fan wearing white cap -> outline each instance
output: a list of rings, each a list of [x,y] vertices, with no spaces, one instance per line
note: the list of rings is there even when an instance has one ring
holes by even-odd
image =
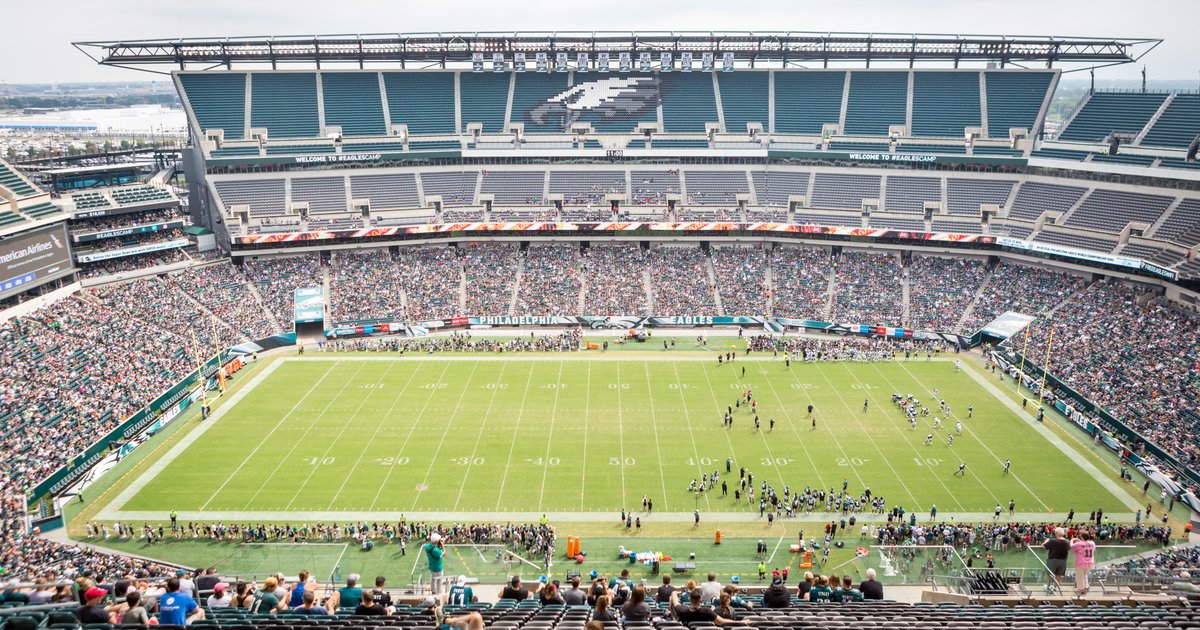
[[[455,585],[451,586],[449,590],[448,604],[452,606],[461,606],[466,607],[473,603],[474,599],[472,588],[467,585],[467,579],[465,575],[459,575],[456,581]]]
[[[483,630],[484,624],[482,616],[477,612],[467,612],[459,616],[447,617],[440,605],[437,596],[426,596],[423,604],[425,608],[424,614],[433,616],[435,624],[438,630],[445,630],[449,628],[460,628],[464,630]]]
[[[423,550],[427,558],[429,570],[431,574],[431,586],[433,594],[437,595],[441,594],[441,579],[443,575],[443,564],[444,548],[440,534],[435,532],[430,535],[428,543],[423,546]]]

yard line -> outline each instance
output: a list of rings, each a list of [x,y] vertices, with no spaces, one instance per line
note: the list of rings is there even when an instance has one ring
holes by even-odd
[[[419,371],[419,364],[411,373],[406,383],[383,416],[376,424],[376,428],[372,435],[370,442],[374,442],[379,433],[386,424],[385,420],[393,413],[396,406],[404,397],[405,393]],[[351,469],[351,473],[346,476],[339,488],[334,494],[333,499],[327,509],[332,509],[337,497],[345,487],[347,483],[353,476],[354,471],[362,460],[363,455],[368,451],[364,447],[357,457],[354,465]],[[383,376],[386,376],[386,370]]]
[[[555,394],[551,414],[549,431],[547,433],[547,440],[546,453],[543,462],[543,477],[539,493],[538,508],[540,512],[543,508],[543,504],[544,494],[550,461],[551,446],[554,433],[554,425],[557,413],[557,406],[560,392],[562,388],[562,374],[563,364],[560,360],[555,390]]]
[[[777,399],[780,403],[784,416],[791,428],[801,446],[812,467],[814,473],[817,477],[822,489],[825,485],[823,477],[820,473],[821,467],[817,465],[806,445],[806,441],[801,435],[796,425],[792,420],[792,415],[788,410],[788,406],[783,402],[783,398],[778,392],[771,380],[767,379],[768,386]],[[792,372],[789,368],[787,371]]]
[[[270,482],[285,464],[289,463],[290,457],[297,447],[304,442],[310,432],[321,423],[320,421],[362,369],[361,365],[350,378],[346,379],[339,391],[326,404],[322,411],[315,416],[312,422],[308,423],[298,440],[294,441],[286,454],[279,458],[271,473],[259,484],[257,489],[243,509],[248,509],[253,505],[255,500],[263,490],[269,487],[273,487]]]
[[[403,456],[404,450],[409,442],[426,410],[437,392],[436,385],[441,383],[451,363],[446,363],[442,372],[433,384],[435,387],[425,401],[421,409],[413,419],[405,438],[393,459],[393,465],[388,468],[376,494],[371,503],[369,508],[373,509],[387,485],[393,470],[397,467],[396,462]]]
[[[838,390],[834,388],[835,393],[842,402],[843,406],[846,406],[849,416],[854,418],[857,425],[862,429],[862,433],[872,445],[896,478],[900,480],[905,492],[907,492],[912,499],[917,510],[923,510],[924,508],[922,504],[904,481],[902,476],[891,463],[891,458],[885,454],[871,435],[867,425],[860,420],[856,419],[861,415],[855,412],[852,406],[847,403],[845,399]],[[850,375],[863,386],[863,390],[871,400],[875,400],[874,396],[870,396],[868,387],[859,380],[848,362],[842,365]],[[821,371],[822,376],[832,389],[834,385],[823,368]],[[919,454],[919,451],[909,443],[910,447]],[[848,459],[847,463],[851,468],[855,468]],[[948,492],[950,488],[946,488]],[[876,400],[877,407],[879,406]]]
[[[619,467],[621,479],[621,500],[622,510],[624,511],[626,496],[625,462],[623,446],[623,408],[621,402],[621,389],[622,383],[620,375],[620,363],[617,363],[617,376],[616,389],[618,402],[617,407],[618,427],[619,449],[619,454],[620,458]]]
[[[788,485],[778,464],[778,460],[774,456],[766,437],[765,432],[757,431],[771,461],[770,467],[775,469],[781,485]],[[750,389],[742,380],[738,371],[734,370],[734,377],[737,382],[739,389],[739,393],[743,389]],[[783,403],[782,399],[779,399],[781,407]],[[729,439],[727,432],[726,434],[727,440]]]
[[[503,499],[503,492],[507,482],[508,474],[512,466],[512,455],[515,449],[515,442],[520,434],[519,429],[520,422],[524,414],[525,403],[527,398],[534,368],[534,364],[530,362],[530,368],[523,394],[520,407],[517,414],[517,422],[514,428],[506,463],[502,477],[500,488],[497,493],[497,499],[496,510],[499,510]]]
[[[846,458],[848,464],[851,457],[837,436],[837,433],[832,422],[827,423],[822,420],[822,423],[828,431],[828,433],[837,447],[843,454]],[[866,489],[867,485],[856,467],[851,466],[850,468],[861,485]],[[795,371],[789,370],[790,374],[793,381],[803,386],[803,384],[798,378]],[[814,364],[813,367],[824,376],[823,365]],[[822,486],[825,486],[821,476],[818,472],[818,479],[822,481]],[[807,362],[798,362],[802,365],[810,364]],[[828,377],[825,382],[829,382]]]
[[[207,509],[213,500],[223,491],[230,481],[238,477],[239,473],[245,465],[269,439],[300,406],[305,400],[341,362],[339,361],[333,364],[310,389],[301,396],[292,407],[260,441],[250,453],[239,464],[231,474],[227,476],[222,483],[205,502],[200,509]]]
[[[479,363],[474,363],[472,368],[464,384],[454,408],[449,416],[443,429],[442,435],[431,459],[430,464],[421,482],[428,481],[437,464],[437,459],[447,436],[449,435],[451,427],[465,397],[466,393],[469,389],[471,380],[477,369]],[[421,496],[420,492],[416,492],[414,498],[412,509],[415,510]]]
[[[334,447],[351,425],[355,424],[360,413],[373,392],[378,391],[379,388],[373,388],[363,395],[354,413],[350,415],[337,434],[329,443],[321,456],[322,460],[333,451]],[[296,492],[285,509],[290,509],[298,497],[302,496],[307,485],[321,465],[313,465],[309,473]],[[381,379],[386,377],[395,363],[389,363],[385,369]],[[354,474],[352,469],[350,474],[346,475],[344,479],[348,479]],[[347,385],[354,380],[350,378]],[[340,392],[338,398],[342,397]]]
[[[654,435],[656,454],[659,460],[659,466],[660,480],[663,494],[662,497],[664,508],[669,507],[669,495],[665,479],[663,460],[658,432],[655,409],[653,401],[652,386],[648,368],[649,362],[643,362],[650,402],[649,408],[652,424],[652,430]]]
[[[457,510],[464,490],[466,488],[470,473],[477,450],[482,437],[485,432],[481,429],[477,433],[475,442],[467,464],[467,470],[454,504],[454,510]],[[490,417],[494,402],[498,393],[501,389],[501,384],[507,363],[502,363],[500,372],[487,408],[484,417],[486,423]]]
[[[589,429],[588,425],[590,416],[590,399],[591,379],[592,363],[587,364],[587,381],[585,395],[584,422],[584,429],[582,449],[582,467],[580,501],[580,509],[583,509],[585,502],[586,480],[588,468],[587,467],[587,441]]]
[[[693,446],[693,450],[696,459],[695,462],[697,470],[701,471],[701,476],[705,473],[702,468],[700,462],[701,456],[699,452],[691,422],[690,421],[690,415],[686,403],[686,399],[683,395],[682,386],[679,389],[681,400],[683,403],[683,409],[685,420],[688,426],[688,434]],[[711,492],[705,490],[704,495],[706,509],[711,510],[711,503],[710,496]],[[675,373],[677,386],[680,382],[680,376],[677,365],[671,364]]]
[[[1050,509],[1040,498],[1038,494],[1034,492],[1014,473],[1010,472],[1010,476],[1017,480],[1036,501],[1045,509]],[[906,366],[900,363],[900,367],[921,387],[932,394],[932,390],[915,375],[911,373]],[[987,445],[985,440],[981,440],[976,437],[975,442],[981,446],[996,459],[997,463],[1002,463],[1002,461]],[[991,492],[990,486],[977,477],[976,478],[979,482],[998,504],[1002,503],[1001,499]],[[874,367],[888,383],[894,387],[890,379],[876,366]],[[954,416],[952,412],[947,418],[947,424],[949,424],[949,419]],[[964,424],[964,429],[969,433],[973,434]]]
[[[875,448],[905,491],[913,500],[916,510],[924,511],[924,506],[905,482],[903,476],[899,474],[891,464],[890,459],[883,452],[870,436],[870,432],[866,430],[866,426],[862,421],[857,419],[858,415],[853,406],[848,403],[845,398],[829,377],[823,366],[822,369],[818,370],[822,377],[833,391],[839,400],[846,409],[848,416],[856,419],[855,422]],[[962,510],[963,506],[957,500],[952,492],[939,477],[938,481],[946,490],[949,495]],[[850,467],[861,480],[856,466],[851,465],[850,456],[843,448],[843,452],[847,459],[847,463]],[[843,365],[848,373],[861,385],[861,381],[854,375],[853,370],[847,365]],[[919,454],[919,452],[909,443],[910,448]],[[865,389],[863,391],[868,392],[867,396],[873,399],[869,394],[869,390]],[[909,510],[911,513],[915,510]]]
[[[725,411],[715,395],[715,389],[713,386],[712,381],[706,369],[700,370],[704,375],[712,398],[718,413]],[[730,454],[736,459],[736,453],[730,435],[731,429],[727,429],[721,428],[730,450]],[[768,445],[767,452],[774,463],[774,457]],[[782,476],[782,473],[777,470],[777,472],[780,476],[781,483],[787,485]],[[738,385],[740,396],[741,390],[740,379]],[[742,463],[739,459],[738,464],[740,468]],[[726,365],[732,365],[727,362]],[[737,379],[736,372],[735,379]]]

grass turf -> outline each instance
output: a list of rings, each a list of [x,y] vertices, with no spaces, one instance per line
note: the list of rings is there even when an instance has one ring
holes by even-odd
[[[380,361],[354,360],[362,355],[340,355],[284,363],[122,507],[122,511],[236,511],[255,521],[255,513],[412,511],[488,513],[478,520],[503,520],[503,512],[598,512],[596,520],[613,519],[622,507],[639,507],[643,494],[653,499],[655,512],[754,513],[758,508],[714,492],[699,497],[686,491],[689,480],[716,469],[732,483],[741,465],[778,488],[847,486],[856,494],[865,487],[912,512],[986,512],[1015,498],[1018,511],[1064,513],[1069,509],[1127,511],[1110,492],[947,360],[882,363],[794,364],[786,370],[781,361],[740,361],[730,366],[663,353],[662,358],[629,354],[617,360],[579,360],[579,356],[514,355],[503,360],[445,359],[412,356]],[[890,401],[891,392],[910,393],[929,401],[935,385],[960,418],[970,403],[975,410],[952,448],[944,445],[954,421],[946,422],[933,447],[921,444],[931,429],[932,415],[913,430]],[[733,430],[722,429],[721,414],[747,386],[754,389],[763,430],[755,432],[751,412],[737,409]],[[960,460],[968,463],[967,477],[951,476]],[[817,429],[812,429],[806,406],[816,407]],[[1012,474],[1002,474],[1003,459],[1012,458]],[[733,475],[724,472],[725,458],[733,459]]]

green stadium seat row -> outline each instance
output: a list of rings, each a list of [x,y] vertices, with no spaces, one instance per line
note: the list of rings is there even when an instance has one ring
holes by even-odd
[[[321,132],[318,119],[316,73],[263,73],[251,74],[251,128],[267,128],[269,139],[290,138],[310,138],[319,136]]]
[[[210,129],[223,129],[225,140],[239,140],[245,138],[245,100],[246,76],[242,73],[194,73],[179,75],[179,79],[190,108],[202,133]]]
[[[1119,92],[1096,92],[1087,99],[1059,136],[1059,140],[1077,142],[1103,142],[1113,131],[1126,132],[1136,134],[1142,130],[1166,99],[1166,95],[1161,93]]]
[[[321,75],[326,126],[341,126],[342,135],[347,137],[360,136],[377,136],[386,135],[387,131],[382,104],[378,75],[374,73],[326,73]]]
[[[694,73],[665,73],[661,75],[661,85],[663,120],[664,128],[674,132],[705,133],[706,123],[718,123],[716,99],[714,94],[712,74]]]
[[[25,218],[19,214],[6,210],[0,210],[0,228],[7,227],[25,222]]]
[[[962,138],[966,127],[982,127],[980,100],[981,89],[978,73],[942,72],[915,72],[913,76],[912,136],[924,137]]]
[[[52,216],[62,212],[61,208],[47,201],[21,208],[21,212],[35,219],[40,219]]]
[[[410,135],[447,135],[464,133],[468,123],[482,123],[485,134],[503,133],[506,120],[524,124],[527,133],[564,133],[572,121],[589,122],[597,132],[632,133],[640,122],[657,122],[660,105],[665,131],[700,133],[723,116],[725,131],[744,134],[747,123],[757,122],[770,131],[770,93],[774,89],[775,133],[818,135],[823,125],[841,122],[843,88],[851,81],[844,133],[851,135],[886,136],[888,127],[906,123],[910,71],[804,71],[752,71],[713,75],[708,73],[616,74],[517,73],[482,73],[438,71],[402,72],[321,72],[319,93],[317,72],[255,72],[250,74],[251,121],[246,122],[246,73],[182,73],[179,80],[200,130],[224,128],[226,140],[243,139],[246,127],[266,127],[270,139],[319,137],[318,97],[324,104],[324,124],[341,127],[344,137],[375,137],[388,135],[390,125],[407,125]],[[920,71],[913,73],[913,135],[920,137],[960,137],[964,128],[982,126],[979,71]],[[1008,127],[1034,128],[1054,72],[1017,70],[982,72],[990,89],[988,103],[990,137],[1006,138]],[[570,106],[581,100],[597,99],[600,105],[588,111]],[[455,86],[457,81],[461,129],[455,126]],[[570,83],[589,86],[581,93],[570,94]],[[228,151],[221,149],[221,157],[253,154]],[[714,75],[720,88],[720,103],[713,88]]]
[[[1200,132],[1200,94],[1177,94],[1160,116],[1150,128],[1142,140],[1140,145],[1182,148],[1187,148]]]
[[[97,192],[80,192],[72,195],[72,199],[75,204],[77,209],[82,210],[111,207],[111,203],[108,198],[101,193]]]
[[[19,197],[31,196],[37,194],[39,191],[23,179],[12,167],[5,163],[0,162],[0,185],[6,188]]]
[[[984,73],[987,89],[988,137],[1007,139],[1010,128],[1024,128],[1035,134],[1038,114],[1054,77],[1052,72],[1020,71],[993,71]]]

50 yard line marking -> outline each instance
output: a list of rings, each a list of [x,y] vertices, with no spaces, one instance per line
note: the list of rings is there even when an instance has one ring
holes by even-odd
[[[413,419],[408,432],[403,442],[397,451],[393,461],[398,460],[403,454],[405,449],[430,403],[438,390],[434,388],[424,402],[421,409]],[[389,480],[393,470],[398,467],[394,465],[388,468],[376,494],[370,505],[370,509],[373,510]],[[442,372],[434,383],[436,385],[441,383],[451,363],[447,361]]]
[[[650,402],[649,408],[652,424],[652,430],[654,435],[655,447],[660,464],[663,460],[660,445],[655,409],[653,399],[651,380],[649,370],[649,362],[643,362],[644,370]],[[664,466],[658,466],[662,492],[664,511],[669,510],[669,503],[667,486],[665,481]]]

